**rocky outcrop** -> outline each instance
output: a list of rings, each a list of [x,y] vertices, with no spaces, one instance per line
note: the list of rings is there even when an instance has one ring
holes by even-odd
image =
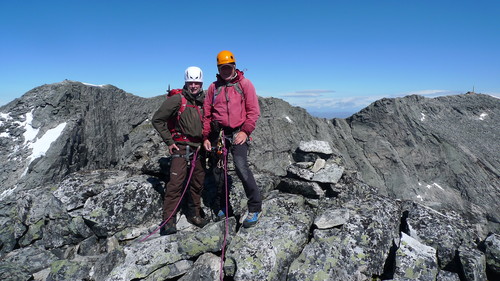
[[[148,119],[164,97],[140,98],[112,86],[90,86],[77,82],[65,82],[38,87],[0,109],[0,154],[3,160],[0,164],[0,221],[4,227],[0,231],[0,279],[10,280],[216,280],[222,276],[229,280],[496,280],[499,275],[498,211],[499,207],[498,137],[494,129],[499,120],[499,100],[483,95],[465,95],[428,99],[416,96],[378,101],[349,118],[329,120],[314,118],[301,109],[274,98],[260,98],[262,115],[254,133],[249,159],[264,200],[259,223],[251,229],[241,228],[241,221],[246,213],[246,196],[232,166],[229,167],[231,217],[226,221],[213,222],[214,179],[208,174],[203,197],[203,210],[210,223],[201,229],[188,223],[183,211],[184,203],[176,219],[179,232],[173,235],[160,237],[156,230],[161,221],[161,202],[165,184],[168,180],[169,159],[160,138],[156,135]]]

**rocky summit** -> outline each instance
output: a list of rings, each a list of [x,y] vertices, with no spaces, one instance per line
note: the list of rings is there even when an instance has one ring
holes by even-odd
[[[59,83],[40,86],[0,108],[0,231],[0,280],[350,280],[500,280],[500,99],[486,95],[470,94],[432,98],[417,96],[379,100],[348,118],[331,120],[311,117],[305,110],[275,98],[260,98],[261,116],[252,137],[249,161],[263,196],[263,209],[258,223],[249,229],[241,226],[247,211],[243,187],[230,164],[228,173],[230,217],[218,221],[213,205],[217,183],[208,166],[203,199],[203,215],[211,221],[201,229],[187,222],[183,203],[176,218],[178,233],[161,237],[157,230],[161,222],[161,207],[170,161],[166,147],[153,129],[150,119],[165,97],[141,98],[111,85],[96,86],[68,80]]]

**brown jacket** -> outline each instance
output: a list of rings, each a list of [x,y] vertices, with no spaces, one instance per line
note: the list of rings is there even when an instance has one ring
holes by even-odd
[[[205,92],[203,91],[195,96],[190,93],[188,89],[184,86],[182,94],[186,99],[188,105],[195,105],[198,107],[186,107],[182,113],[179,121],[177,124],[177,130],[189,138],[199,138],[200,142],[192,143],[194,142],[176,142],[176,144],[186,144],[197,147],[201,145],[201,142],[203,126],[202,120],[203,114],[203,104],[205,96]],[[177,114],[181,104],[181,95],[178,94],[167,98],[153,116],[152,121],[153,127],[158,131],[164,142],[168,145],[174,144],[174,140],[172,139],[172,135],[167,127],[167,123],[170,118],[177,118]]]

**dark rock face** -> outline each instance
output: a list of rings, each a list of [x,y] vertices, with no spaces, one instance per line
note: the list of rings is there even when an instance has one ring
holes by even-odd
[[[76,82],[65,81],[61,83],[41,86],[30,91],[21,98],[15,100],[1,108],[2,116],[0,129],[2,146],[2,159],[8,159],[0,164],[2,183],[2,191],[16,186],[31,188],[35,185],[59,181],[68,174],[81,170],[93,170],[114,167],[131,159],[139,165],[141,156],[140,148],[154,134],[146,121],[152,114],[163,97],[145,99],[132,95],[112,86],[89,86]],[[44,141],[51,140],[55,133],[51,130],[63,124],[64,128],[59,137],[53,139],[52,149],[46,151],[45,157],[36,158],[30,162],[25,159],[40,149]]]
[[[148,99],[138,97],[111,86],[90,86],[79,82],[65,81],[36,88],[0,109],[0,224],[0,277],[9,280],[216,280],[222,275],[232,280],[403,280],[493,280],[498,278],[499,270],[500,151],[497,125],[500,121],[500,100],[484,95],[463,95],[428,99],[418,96],[379,100],[350,118],[328,120],[311,117],[306,111],[274,98],[259,98],[262,114],[254,133],[249,160],[262,193],[264,208],[257,225],[249,229],[242,228],[241,223],[246,211],[246,198],[242,186],[231,165],[229,171],[229,199],[233,216],[226,221],[212,222],[200,229],[188,223],[182,209],[177,217],[178,234],[166,236],[153,235],[141,242],[161,221],[162,192],[168,179],[169,155],[148,120],[165,97],[161,96]],[[212,207],[214,187],[211,176],[207,176],[202,206],[207,218],[214,218]]]
[[[346,120],[352,129],[352,136],[363,150],[367,164],[366,168],[355,160],[360,172],[367,183],[379,187],[381,191],[393,197],[412,200],[420,200],[423,204],[439,209],[455,209],[481,224],[484,219],[488,220],[491,228],[498,232],[500,219],[500,207],[498,199],[500,195],[500,155],[498,131],[497,125],[500,120],[500,100],[486,95],[461,95],[428,99],[417,96],[411,96],[399,99],[384,99],[377,102]],[[482,216],[476,215],[483,212]]]
[[[345,168],[357,170],[366,183],[379,188],[379,192],[394,198],[414,200],[437,209],[452,209],[458,211],[483,228],[483,233],[500,230],[500,202],[496,199],[500,198],[500,155],[498,131],[497,125],[500,121],[500,100],[490,96],[477,94],[442,97],[429,99],[418,96],[379,100],[350,118],[329,120],[313,118],[299,108],[290,107],[282,101],[275,99],[261,99],[262,116],[254,133],[255,145],[261,149],[251,157],[256,168],[283,175],[287,173],[280,169],[293,162],[290,155],[297,161],[316,161],[303,153],[297,153],[300,141],[324,140],[330,143],[334,149],[333,153],[342,157]]]

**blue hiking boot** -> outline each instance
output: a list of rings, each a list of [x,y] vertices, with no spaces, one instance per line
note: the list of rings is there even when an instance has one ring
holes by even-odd
[[[260,212],[249,212],[244,221],[243,222],[243,226],[244,228],[248,228],[254,226],[258,221]]]
[[[225,214],[223,210],[219,210],[215,219],[215,221],[220,221],[224,219],[225,218]]]

